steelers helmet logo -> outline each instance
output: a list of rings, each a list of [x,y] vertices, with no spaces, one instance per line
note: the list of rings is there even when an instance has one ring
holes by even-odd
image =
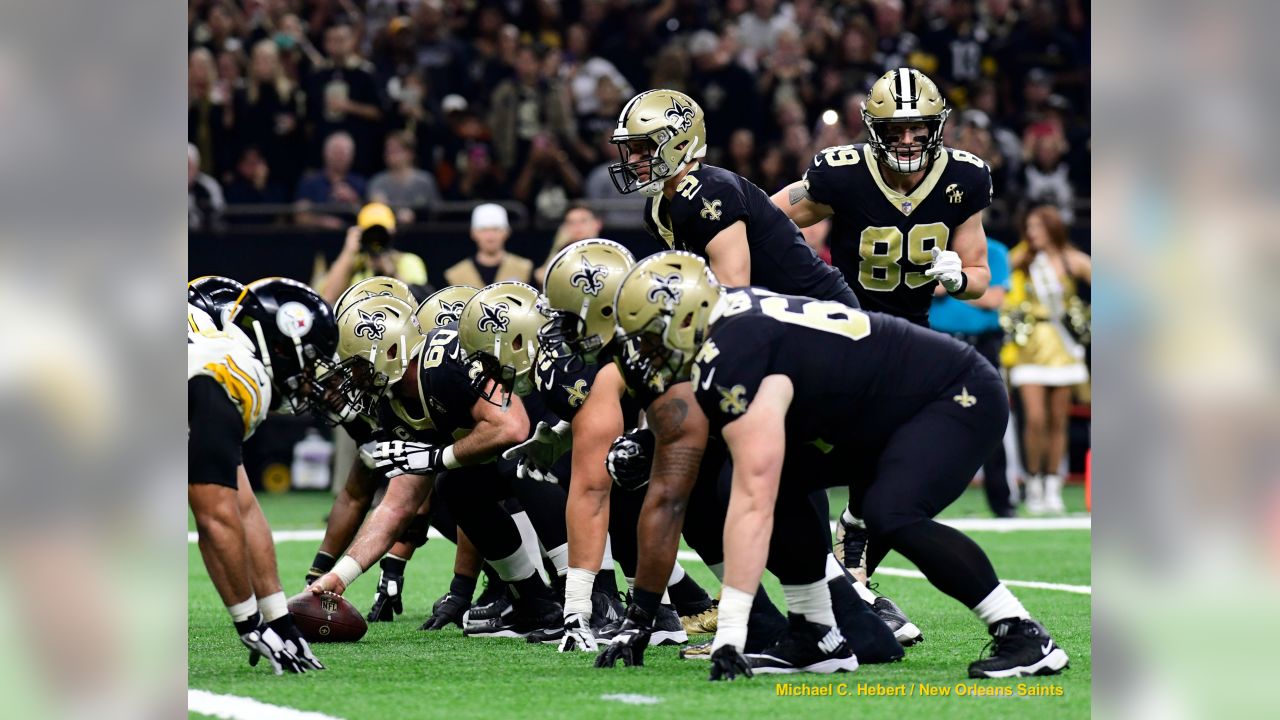
[[[277,327],[285,336],[292,338],[301,338],[308,334],[314,324],[314,313],[302,303],[291,301],[281,305],[276,315]]]
[[[384,337],[386,328],[386,314],[382,311],[377,311],[373,313],[368,313],[358,308],[359,321],[353,329],[354,334],[358,337],[365,337],[371,340],[380,340]]]
[[[647,294],[647,300],[651,303],[663,302],[669,305],[674,305],[680,302],[682,291],[679,286],[682,280],[681,276],[677,273],[666,275],[652,274],[652,284]]]
[[[606,265],[592,265],[584,255],[582,259],[582,265],[570,278],[570,284],[583,292],[594,297],[599,295],[600,291],[604,288],[604,279],[609,273]]]
[[[506,332],[509,324],[509,314],[510,306],[505,302],[499,302],[491,305],[481,302],[482,316],[477,323],[477,328],[482,332]]]

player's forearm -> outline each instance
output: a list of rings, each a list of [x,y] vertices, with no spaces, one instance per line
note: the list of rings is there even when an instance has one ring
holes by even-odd
[[[800,228],[806,228],[819,222],[832,214],[832,210],[827,206],[818,204],[812,200],[802,181],[798,181],[776,193],[771,197],[771,201],[780,209]]]
[[[735,478],[734,491],[731,495],[725,523],[724,536],[724,573],[723,584],[753,595],[757,589],[767,560],[773,525],[773,505],[762,498],[739,490],[742,484],[740,480]]]
[[[587,479],[580,475],[575,463],[566,506],[566,518],[570,566],[591,571],[598,571],[603,557],[609,521],[609,477],[602,471],[604,487],[600,487],[599,477]]]
[[[636,580],[637,587],[661,594],[665,588],[675,562],[689,496],[696,479],[703,452],[702,446],[676,446],[657,449],[648,489],[637,528],[639,552]]]
[[[962,271],[968,279],[964,291],[955,295],[958,299],[967,300],[979,298],[985,294],[990,282],[990,269],[985,266],[966,266]]]
[[[325,535],[319,550],[335,558],[342,554],[354,537],[363,519],[372,505],[374,476],[360,461],[356,459],[343,488],[335,498],[328,519]]]
[[[497,454],[522,441],[528,436],[528,422],[515,417],[504,417],[503,421],[480,420],[466,436],[458,440],[452,445],[455,459],[463,466],[476,464],[487,461]]]
[[[401,475],[392,479],[383,500],[366,521],[345,554],[356,561],[363,570],[367,570],[384,555],[399,537],[412,519],[425,496],[431,481],[426,476],[412,475]]]
[[[190,504],[196,520],[199,547],[207,570],[224,604],[230,606],[243,601],[253,594],[245,539],[235,495],[226,488],[214,485],[188,485]]]

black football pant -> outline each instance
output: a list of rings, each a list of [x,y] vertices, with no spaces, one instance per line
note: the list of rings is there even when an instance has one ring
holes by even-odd
[[[437,475],[435,483],[435,496],[475,546],[483,559],[494,560],[509,557],[521,546],[521,540],[518,528],[503,503],[510,495],[510,485],[494,463],[489,463],[450,470]]]

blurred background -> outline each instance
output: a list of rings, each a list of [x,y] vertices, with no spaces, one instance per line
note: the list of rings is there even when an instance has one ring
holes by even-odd
[[[800,178],[816,151],[867,140],[859,107],[872,83],[887,70],[909,64],[937,81],[952,108],[944,142],[982,157],[992,168],[995,200],[983,219],[991,239],[1011,249],[1021,244],[1028,210],[1050,207],[1074,247],[1090,252],[1090,8],[1079,0],[851,0],[840,2],[745,0],[711,3],[682,0],[396,0],[191,0],[188,4],[188,275],[221,274],[243,280],[279,274],[311,283],[330,300],[375,265],[426,292],[467,278],[473,256],[503,257],[503,278],[537,283],[552,251],[573,240],[600,235],[626,244],[641,257],[662,248],[643,230],[643,197],[617,193],[607,172],[618,151],[608,142],[623,104],[639,91],[660,86],[690,94],[706,112],[710,164],[731,169],[771,194]],[[328,477],[311,468],[333,457],[303,423],[277,417],[245,449],[250,475],[268,490],[328,486]],[[1060,472],[1076,483],[1084,477],[1091,413],[1087,383],[1075,389],[1065,431],[1071,440]],[[346,236],[363,204],[386,203],[394,212],[393,248],[372,251]],[[480,203],[497,203],[506,211],[496,251],[473,239],[472,211]],[[1011,462],[996,466],[1000,482],[1018,484],[1018,428],[1009,437]],[[806,238],[827,261],[825,222],[805,232]],[[999,502],[992,512],[1009,515],[1013,509]],[[342,278],[328,277],[336,262]]]

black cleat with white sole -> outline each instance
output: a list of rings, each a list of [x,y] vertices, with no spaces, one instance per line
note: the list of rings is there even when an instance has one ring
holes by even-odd
[[[562,633],[562,608],[558,602],[540,598],[530,598],[523,601],[517,606],[509,606],[502,612],[495,616],[477,616],[474,608],[469,613],[464,625],[464,635],[468,637],[511,638],[525,638],[537,631],[548,631],[559,628]]]
[[[1051,675],[1057,674],[1070,665],[1068,656],[1053,640],[1041,624],[1031,619],[1009,618],[992,624],[989,629],[992,636],[990,656],[972,663],[969,667],[969,678],[1000,678]]]
[[[659,605],[652,628],[649,642],[650,646],[675,645],[687,643],[688,637],[681,619],[672,605]]]
[[[801,615],[790,613],[788,629],[774,645],[762,652],[746,655],[754,672],[766,674],[784,674],[806,672],[826,674],[855,671],[858,667],[858,660],[838,628],[810,622]]]
[[[893,633],[896,640],[904,647],[908,647],[924,640],[922,633],[909,619],[893,601],[886,597],[880,595],[872,605],[872,609],[875,613],[889,628]]]

